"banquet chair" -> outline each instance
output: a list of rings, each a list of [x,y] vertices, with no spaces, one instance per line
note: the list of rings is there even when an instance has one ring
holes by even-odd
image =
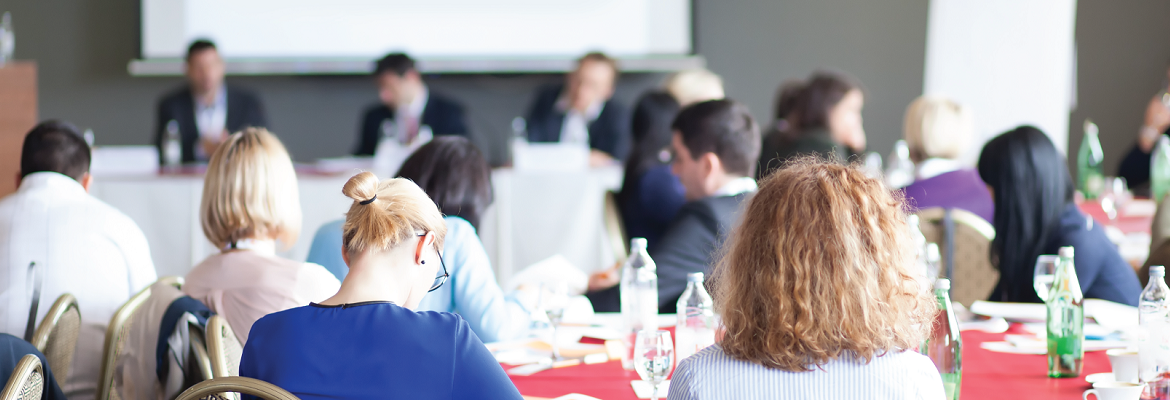
[[[300,400],[287,391],[273,384],[255,379],[235,376],[236,377],[221,377],[201,382],[189,388],[178,396],[175,400],[199,400],[204,399],[223,400],[228,398],[223,397],[223,393],[240,393],[255,396],[260,399],[267,400]]]
[[[940,275],[951,280],[950,294],[953,301],[969,306],[975,301],[987,299],[998,281],[999,273],[991,263],[989,257],[991,243],[995,236],[994,226],[973,213],[959,209],[928,208],[919,211],[920,227],[928,242],[933,242],[939,245],[942,260]]]
[[[81,318],[77,301],[73,295],[65,293],[56,300],[35,331],[31,344],[44,354],[50,370],[54,371],[56,379],[64,381],[69,375],[72,361],[74,357],[80,332]],[[64,382],[56,382],[60,386],[64,386]]]
[[[8,379],[3,391],[0,391],[0,400],[40,400],[45,389],[44,373],[42,365],[36,355],[28,354],[21,358],[14,371]]]
[[[628,256],[628,250],[627,245],[629,242],[618,204],[616,192],[608,191],[605,194],[603,215],[605,232],[616,261],[620,262],[624,262]]]
[[[151,290],[149,286],[133,296],[116,311],[111,319],[106,331],[101,368],[98,384],[97,400],[121,399],[120,395],[114,390],[114,374],[117,361],[126,344],[131,320],[140,307],[151,296]],[[161,278],[156,282],[181,288],[183,283],[183,277],[168,276]]]
[[[227,322],[222,316],[214,315],[208,319],[206,331],[207,347],[211,363],[212,377],[219,378],[239,375],[239,365],[242,355],[243,347]]]

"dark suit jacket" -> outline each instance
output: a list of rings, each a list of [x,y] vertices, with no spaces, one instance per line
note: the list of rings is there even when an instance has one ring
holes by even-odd
[[[186,163],[195,162],[195,146],[198,146],[199,134],[195,118],[195,110],[194,101],[189,85],[184,87],[164,97],[159,101],[156,116],[156,125],[154,143],[159,146],[160,162],[163,155],[162,143],[168,121],[173,120],[177,121],[179,125],[182,147],[182,161]],[[258,97],[249,91],[229,86],[226,89],[228,110],[226,118],[225,127],[229,132],[235,132],[246,127],[267,127],[266,115]]]
[[[1152,153],[1143,152],[1139,146],[1135,144],[1123,160],[1119,167],[1118,176],[1125,178],[1128,186],[1138,194],[1148,194],[1149,189],[1146,185],[1150,182],[1151,162],[1151,157]],[[1170,136],[1170,128],[1163,133]]]
[[[588,127],[590,147],[609,154],[617,160],[624,161],[632,148],[630,111],[623,105],[613,100],[609,100],[604,105],[597,119],[591,122]],[[556,103],[563,89],[563,84],[541,88],[527,115],[527,133],[529,142],[559,142],[565,114],[556,108]]]
[[[456,101],[431,91],[422,113],[421,124],[429,126],[434,135],[461,135],[466,136],[470,133],[466,125],[464,107]],[[373,155],[381,134],[381,125],[383,120],[395,118],[395,111],[382,103],[378,103],[367,108],[363,115],[359,141],[357,147],[354,151],[354,155]]]
[[[687,284],[687,274],[694,272],[703,272],[709,277],[716,254],[736,220],[742,202],[750,197],[752,192],[733,196],[709,197],[687,203],[682,207],[661,239],[648,250],[657,267],[659,313],[675,313],[677,303]],[[611,288],[587,294],[597,312],[620,311],[620,285]]]

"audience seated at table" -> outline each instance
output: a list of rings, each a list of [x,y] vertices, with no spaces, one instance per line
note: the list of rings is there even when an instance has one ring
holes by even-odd
[[[588,145],[592,150],[590,160],[592,165],[603,165],[625,160],[631,148],[629,109],[613,99],[614,85],[619,73],[616,61],[601,53],[589,53],[578,60],[575,69],[567,75],[564,84],[540,88],[527,114],[527,133],[529,142],[555,142]]]
[[[257,321],[243,353],[240,375],[273,383],[304,399],[411,398],[468,398],[521,399],[520,393],[464,319],[446,312],[415,312],[426,294],[442,286],[448,274],[441,255],[447,229],[439,209],[423,190],[407,179],[399,178],[379,181],[373,173],[363,172],[348,180],[342,192],[354,200],[346,216],[343,238],[344,258],[350,270],[337,294],[319,303],[271,314]]]
[[[182,290],[226,319],[242,343],[247,341],[252,324],[264,315],[328,298],[339,286],[338,280],[321,266],[285,259],[276,255],[277,239],[287,248],[295,243],[301,228],[301,212],[297,180],[289,155],[278,138],[262,128],[249,128],[229,136],[211,158],[205,177],[200,212],[202,227],[207,238],[220,252],[208,257],[188,272]]]
[[[717,310],[727,331],[720,342],[680,361],[670,384],[668,399],[944,399],[941,377],[930,359],[916,351],[932,324],[937,307],[910,267],[915,256],[901,203],[878,181],[851,167],[805,159],[775,172],[762,182],[758,193],[747,203],[744,222],[732,231],[713,276]]]
[[[40,397],[27,399],[28,400],[67,400],[48,364],[46,357],[30,343],[9,334],[0,333],[0,377],[6,382],[11,376],[24,356],[31,354],[38,358],[42,367],[44,389]]]
[[[974,168],[965,167],[958,159],[970,143],[974,135],[973,123],[969,110],[949,99],[933,97],[920,97],[910,104],[905,113],[903,134],[909,149],[911,159],[916,165],[914,182],[902,189],[908,205],[921,209],[934,207],[957,208],[971,212],[990,222],[993,217],[993,203],[986,186]]]
[[[1144,121],[1136,142],[1119,166],[1118,176],[1126,179],[1127,185],[1138,193],[1148,195],[1152,156],[1153,149],[1160,137],[1164,135],[1170,135],[1170,107],[1163,103],[1165,93],[1170,90],[1170,65],[1167,65],[1165,81],[1167,86],[1151,97],[1146,105]]]
[[[758,128],[747,107],[732,100],[725,99],[697,103],[682,110],[672,124],[673,134],[671,146],[673,155],[672,168],[684,186],[686,203],[679,211],[657,244],[648,249],[657,266],[659,309],[661,313],[675,313],[677,300],[687,285],[687,274],[694,272],[707,272],[714,259],[714,254],[737,219],[740,203],[751,196],[756,190],[754,175],[760,143]],[[617,267],[590,276],[588,296],[597,311],[616,311],[620,308]]]
[[[421,147],[404,162],[398,176],[417,183],[440,208],[447,231],[443,253],[450,276],[444,285],[421,300],[417,310],[458,313],[482,340],[489,342],[522,338],[528,333],[529,312],[518,293],[504,294],[495,280],[495,274],[485,249],[477,234],[482,215],[492,200],[490,169],[482,154],[472,142],[462,137],[440,137]],[[315,234],[307,262],[323,265],[341,280],[349,272],[342,255],[343,242],[342,237],[344,220],[324,224]]]
[[[664,80],[662,87],[668,93],[683,107],[699,102],[710,100],[716,100],[725,98],[725,94],[722,80],[720,76],[706,69],[692,69],[673,73]],[[635,146],[637,140],[635,137]]]
[[[87,193],[94,179],[89,173],[91,158],[90,149],[74,125],[58,121],[46,121],[36,126],[25,136],[20,155],[20,177],[17,191],[0,200],[0,332],[25,338],[33,296],[38,295],[39,303],[32,324],[39,324],[59,296],[68,292],[78,300],[82,322],[72,370],[69,376],[60,376],[64,391],[74,398],[93,398],[96,390],[107,324],[116,310],[134,294],[157,279],[146,237],[136,224],[126,215]],[[30,264],[35,262],[38,278],[30,280]]]
[[[673,135],[671,125],[680,108],[676,98],[669,93],[656,91],[644,94],[634,108],[632,130],[635,142],[634,149],[626,163],[622,187],[617,197],[626,232],[629,237],[644,237],[651,247],[656,243],[685,201],[683,185],[671,171],[670,162],[671,158],[670,149],[671,139]]]
[[[254,93],[234,86],[229,86],[224,83],[225,66],[214,43],[207,40],[197,40],[190,45],[187,52],[185,72],[188,84],[167,95],[159,101],[157,109],[154,144],[159,148],[160,160],[165,152],[165,139],[170,121],[176,121],[179,131],[182,149],[182,162],[187,163],[207,160],[230,133],[248,127],[267,127],[267,118],[260,100]]]
[[[1082,213],[1073,201],[1074,188],[1065,159],[1043,132],[1031,126],[1021,126],[989,141],[983,148],[978,163],[978,173],[990,189],[994,202],[993,224],[996,232],[992,245],[991,259],[1000,272],[1000,278],[990,297],[991,301],[1024,302],[1041,302],[1033,288],[1034,268],[1038,255],[1055,254],[1061,246],[1073,246],[1075,250],[1074,263],[1078,280],[1085,298],[1096,298],[1136,306],[1142,289],[1133,268],[1119,255],[1117,247],[1106,237],[1103,227]]]
[[[813,74],[806,83],[800,86],[791,109],[784,117],[786,129],[767,136],[762,146],[759,162],[763,167],[758,176],[765,176],[791,158],[812,154],[818,155],[826,159],[847,162],[853,155],[862,153],[866,147],[866,138],[862,123],[861,113],[864,102],[864,95],[859,85],[843,74],[827,71],[820,71]],[[777,110],[782,108],[785,93],[797,88],[790,82],[784,86],[778,99]]]
[[[392,53],[379,60],[376,65],[374,73],[377,83],[380,102],[369,107],[363,114],[358,146],[353,153],[357,155],[373,155],[380,139],[385,135],[392,135],[409,144],[418,135],[420,127],[425,125],[431,129],[433,135],[467,135],[469,131],[465,119],[464,107],[456,101],[436,92],[432,92],[422,79],[413,59],[403,53]],[[396,132],[383,132],[391,126],[386,124],[391,121]]]

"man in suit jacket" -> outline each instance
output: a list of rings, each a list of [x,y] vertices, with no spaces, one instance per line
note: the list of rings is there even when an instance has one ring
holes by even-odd
[[[631,122],[629,109],[612,99],[614,85],[618,72],[615,61],[602,53],[589,53],[578,60],[576,69],[567,75],[565,84],[543,88],[537,95],[527,116],[527,133],[529,142],[587,143],[591,149],[591,165],[613,164],[615,160],[623,162],[632,148],[630,128]]]
[[[674,131],[671,147],[673,153],[672,172],[679,177],[684,187],[687,202],[678,212],[665,233],[648,252],[657,265],[659,313],[675,313],[677,301],[687,286],[687,274],[697,272],[709,273],[717,252],[736,220],[741,204],[757,190],[754,175],[760,148],[760,131],[745,105],[725,99],[697,103],[683,109],[671,125]],[[617,270],[613,268],[596,274],[590,278],[588,295],[597,311],[620,311]]]
[[[359,141],[354,155],[373,155],[379,140],[385,134],[394,135],[404,142],[412,142],[417,135],[420,127],[424,125],[428,126],[434,135],[468,135],[469,131],[466,125],[464,107],[456,101],[430,91],[423,81],[415,66],[415,61],[403,53],[394,53],[386,56],[377,62],[374,74],[378,85],[380,102],[366,109],[363,115]],[[395,132],[382,132],[393,126]],[[386,123],[393,120],[392,126]]]
[[[186,73],[188,84],[164,97],[157,105],[155,145],[160,149],[160,162],[165,160],[165,138],[170,125],[177,127],[181,142],[183,163],[206,161],[227,135],[248,126],[263,127],[268,126],[265,113],[258,97],[250,91],[224,85],[224,63],[213,42],[199,39],[190,45],[186,57]]]

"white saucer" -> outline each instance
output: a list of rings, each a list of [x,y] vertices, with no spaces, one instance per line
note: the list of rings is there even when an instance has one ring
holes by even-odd
[[[1088,375],[1084,378],[1086,382],[1091,383],[1089,384],[1100,382],[1106,382],[1115,380],[1114,376],[1112,372],[1106,372],[1102,373],[1097,373]]]

